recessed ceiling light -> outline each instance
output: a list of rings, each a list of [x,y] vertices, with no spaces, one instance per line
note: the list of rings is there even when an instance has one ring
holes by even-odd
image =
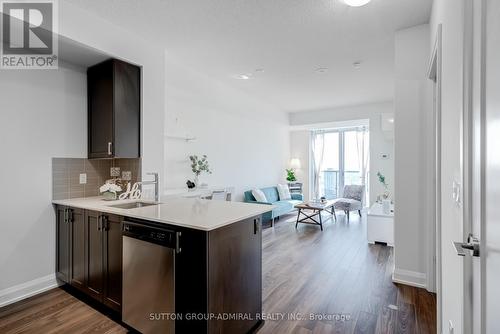
[[[346,4],[353,7],[359,7],[367,4],[372,0],[343,0],[345,4]]]
[[[246,80],[250,79],[251,75],[247,74],[239,74],[241,75],[237,75],[236,78],[242,80]]]
[[[389,118],[388,121],[390,123],[394,123],[394,118]]]
[[[319,73],[324,73],[328,71],[328,68],[324,67],[320,67],[315,70],[315,71]]]

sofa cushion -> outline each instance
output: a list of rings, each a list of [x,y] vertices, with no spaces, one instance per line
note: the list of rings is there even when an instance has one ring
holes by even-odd
[[[280,201],[286,200],[290,200],[291,198],[290,190],[289,189],[288,185],[278,184],[277,187],[278,192]]]
[[[263,191],[257,188],[255,188],[251,191],[256,201],[261,202],[268,202],[268,200]]]
[[[261,189],[264,193],[266,197],[268,202],[272,203],[278,201],[279,201],[279,199],[278,192],[276,187],[268,187],[264,188],[261,188]]]
[[[353,210],[360,210],[362,209],[362,205],[361,201],[356,200],[347,198],[340,198],[335,202],[334,207],[335,209],[352,211]]]

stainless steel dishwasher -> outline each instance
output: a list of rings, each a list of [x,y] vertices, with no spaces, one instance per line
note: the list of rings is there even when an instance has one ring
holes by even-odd
[[[175,321],[171,318],[175,311],[175,254],[180,252],[179,243],[180,232],[176,232],[149,224],[123,221],[123,260],[122,321],[144,334],[155,333],[175,333]]]

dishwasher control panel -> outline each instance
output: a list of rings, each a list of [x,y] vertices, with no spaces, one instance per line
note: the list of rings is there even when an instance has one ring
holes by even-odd
[[[178,237],[176,232],[167,229],[163,229],[158,227],[140,223],[130,222],[124,221],[122,234],[126,236],[146,241],[165,246],[172,248],[176,248],[177,246]]]

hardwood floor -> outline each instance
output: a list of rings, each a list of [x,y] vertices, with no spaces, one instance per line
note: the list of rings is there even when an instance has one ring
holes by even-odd
[[[356,215],[351,215],[351,223],[345,223],[343,214],[335,224],[332,220],[325,221],[323,233],[318,226],[301,224],[295,229],[295,215],[289,215],[276,223],[274,228],[265,228],[263,232],[263,306],[267,320],[258,333],[436,333],[435,322],[436,307],[435,296],[427,291],[402,285],[396,285],[391,282],[393,259],[392,248],[380,245],[367,245],[365,235],[366,222],[360,222]],[[126,333],[127,329],[61,289],[55,289],[0,309],[0,333]],[[293,316],[306,318],[293,320]],[[316,318],[309,318],[312,313]]]
[[[54,333],[127,333],[127,329],[121,326],[117,323],[85,303],[76,298],[61,288],[56,288],[35,296],[0,309],[0,333],[4,334],[25,333],[43,333],[45,334]]]
[[[291,215],[275,224],[275,228],[265,228],[263,232],[263,312],[268,313],[278,313],[287,316],[291,313],[300,313],[304,320],[268,320],[258,333],[436,333],[436,304],[435,295],[424,290],[403,285],[393,284],[391,278],[393,266],[393,248],[382,245],[369,245],[366,241],[366,219],[351,214],[351,221],[347,223],[343,214],[338,214],[338,222],[324,220],[323,233],[318,226],[301,224],[295,229],[295,216]],[[311,315],[318,317],[309,319]],[[327,318],[338,316],[332,320]]]

